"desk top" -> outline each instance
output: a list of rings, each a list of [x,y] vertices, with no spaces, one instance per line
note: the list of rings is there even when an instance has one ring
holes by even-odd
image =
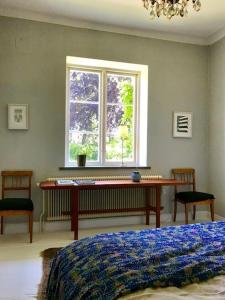
[[[84,190],[91,189],[89,190],[96,189],[100,189],[121,188],[138,188],[156,186],[168,186],[181,185],[186,184],[184,181],[171,179],[158,179],[144,180],[140,180],[140,182],[133,182],[132,180],[126,179],[128,180],[105,180],[97,181],[96,180],[94,184],[85,184],[79,185],[75,183],[72,185],[60,185],[55,183],[57,182],[53,181],[45,181],[40,183],[39,186],[41,189],[46,190],[68,189],[73,189]]]

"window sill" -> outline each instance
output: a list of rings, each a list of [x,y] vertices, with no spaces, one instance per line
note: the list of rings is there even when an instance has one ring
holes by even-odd
[[[149,166],[137,166],[139,167],[133,166],[92,166],[78,167],[74,166],[76,167],[59,167],[59,170],[89,170],[106,169],[126,169],[131,170],[136,169],[140,170],[149,169],[150,171],[151,167]]]

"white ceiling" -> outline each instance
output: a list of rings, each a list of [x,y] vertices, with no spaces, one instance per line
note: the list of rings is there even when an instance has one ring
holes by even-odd
[[[163,17],[152,21],[148,18],[148,13],[143,7],[142,0],[0,0],[0,15],[41,21],[72,26],[96,29],[107,31],[124,33],[149,37],[159,38],[199,44],[211,44],[225,35],[225,0],[201,0],[202,4],[202,10],[197,13],[193,11],[190,0],[188,17],[183,18],[177,17],[169,21]]]

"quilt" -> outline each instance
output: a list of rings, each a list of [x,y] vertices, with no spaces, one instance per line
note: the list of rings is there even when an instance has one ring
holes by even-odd
[[[179,287],[209,279],[216,276],[225,274],[225,221],[200,224],[193,224],[187,225],[166,227],[157,229],[101,234],[76,241],[59,251],[53,261],[48,281],[46,294],[48,300],[65,300],[86,299],[112,300],[135,291],[151,287],[163,287],[174,286]]]

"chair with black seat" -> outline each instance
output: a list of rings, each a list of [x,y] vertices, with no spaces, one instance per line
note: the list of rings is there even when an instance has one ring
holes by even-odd
[[[214,202],[215,198],[213,194],[205,193],[196,191],[195,173],[195,169],[191,168],[174,168],[176,169],[172,169],[172,175],[174,179],[182,180],[182,181],[186,182],[189,187],[191,188],[190,191],[182,191],[178,192],[178,186],[175,186],[174,212],[174,222],[176,221],[177,207],[177,202],[179,202],[185,205],[185,223],[188,224],[188,212],[190,207],[193,207],[193,220],[195,220],[196,210],[196,206],[199,205],[208,205],[210,206],[211,216],[212,221],[214,221]]]
[[[30,239],[30,243],[32,243],[33,227],[33,203],[31,199],[31,178],[34,172],[30,171],[19,171],[1,171],[2,181],[2,200],[0,200],[0,205],[1,227],[1,234],[3,234],[3,218],[7,216],[11,216],[26,215],[28,216],[29,226]]]

